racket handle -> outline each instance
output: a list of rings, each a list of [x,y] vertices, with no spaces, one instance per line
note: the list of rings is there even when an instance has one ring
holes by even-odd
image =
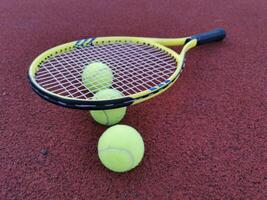
[[[226,35],[226,34],[225,30],[221,28],[218,28],[211,31],[203,33],[192,35],[187,42],[193,40],[193,39],[197,39],[197,46],[210,43],[213,42],[220,41],[224,39]]]

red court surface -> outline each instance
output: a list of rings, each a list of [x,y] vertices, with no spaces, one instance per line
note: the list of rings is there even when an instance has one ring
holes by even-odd
[[[213,200],[217,199],[232,200],[238,199],[247,200],[263,200],[267,198],[267,149],[266,132],[267,95],[266,91],[267,81],[267,41],[267,0],[261,0],[182,0],[150,0],[134,1],[116,0],[112,1],[98,0],[85,1],[57,0],[36,1],[0,0],[0,49],[1,55],[0,98],[1,102],[0,123],[1,138],[0,143],[0,200],[14,199],[47,200],[74,199],[78,200],[89,199],[155,199],[194,200],[203,199]],[[27,79],[27,70],[32,60],[41,52],[56,45],[70,41],[93,36],[118,35],[162,37],[177,37],[209,30],[217,27],[224,27],[228,33],[227,38],[222,42],[193,49],[187,56],[186,69],[172,88],[150,101],[129,108],[127,115],[121,123],[135,127],[142,135],[145,142],[145,156],[140,166],[128,173],[118,174],[108,171],[99,161],[96,148],[99,137],[106,128],[93,122],[88,113],[83,111],[67,109],[50,104],[38,97],[31,89]],[[47,155],[41,154],[46,149]]]

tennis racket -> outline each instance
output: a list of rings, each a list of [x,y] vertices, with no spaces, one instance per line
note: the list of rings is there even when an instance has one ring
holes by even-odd
[[[46,51],[41,54],[34,60],[30,66],[28,74],[29,81],[33,89],[39,96],[52,103],[69,108],[83,109],[88,110],[102,110],[115,108],[138,104],[158,95],[169,88],[178,78],[184,67],[185,56],[188,50],[196,46],[206,44],[217,41],[223,40],[226,34],[224,29],[218,28],[206,33],[202,33],[182,38],[167,39],[134,37],[107,37],[89,38],[71,42],[57,46]],[[96,100],[92,98],[95,94],[94,92],[89,90],[82,82],[82,73],[86,65],[95,61],[102,62],[109,66],[113,74],[113,79],[111,88],[119,91],[124,95],[120,98]],[[185,45],[179,54],[166,46],[179,46]]]

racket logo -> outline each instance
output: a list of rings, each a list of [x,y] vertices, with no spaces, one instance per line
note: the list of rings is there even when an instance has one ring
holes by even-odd
[[[158,89],[163,87],[171,82],[170,80],[165,80],[165,81],[159,84],[154,87],[149,88],[148,90],[153,91],[157,90]]]
[[[88,39],[83,39],[79,40],[75,43],[75,47],[84,47],[89,45],[93,45],[92,42],[96,39],[94,38],[86,38]]]

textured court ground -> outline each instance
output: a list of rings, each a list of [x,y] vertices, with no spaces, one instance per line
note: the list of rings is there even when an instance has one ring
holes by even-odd
[[[1,0],[0,5],[0,65],[1,69],[0,84],[1,111],[0,116],[0,199],[6,200],[13,199],[80,199],[167,199],[196,200],[201,199],[249,200],[256,199],[263,200],[267,198],[267,149],[266,132],[267,95],[266,91],[267,81],[266,63],[267,41],[267,4],[266,0],[251,0],[221,1],[217,0],[129,1],[118,0],[110,1],[99,0],[85,1],[58,0],[32,1]],[[216,27],[224,27],[228,34],[224,42],[192,50],[187,58],[186,68],[181,77],[170,90],[148,102],[128,109],[128,114],[122,123],[130,125],[139,130],[145,141],[146,152],[141,166],[127,174],[115,174],[105,169],[98,160],[96,149],[98,138],[106,128],[93,122],[87,112],[61,108],[45,102],[32,92],[26,78],[28,66],[39,53],[58,44],[91,36],[120,35],[164,37],[176,37],[208,30]]]

